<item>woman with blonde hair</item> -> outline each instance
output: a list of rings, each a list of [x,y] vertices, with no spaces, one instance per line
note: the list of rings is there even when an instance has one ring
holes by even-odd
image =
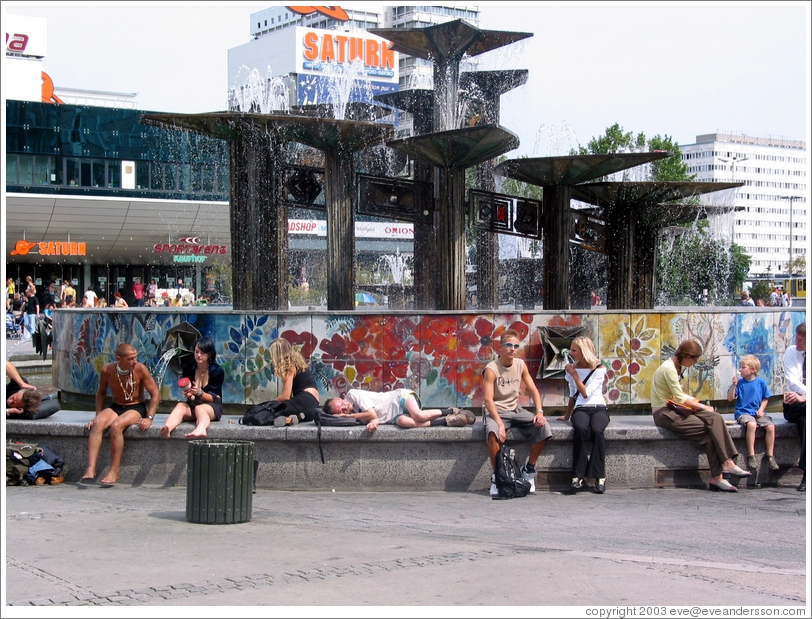
[[[687,340],[682,342],[671,357],[662,363],[652,377],[651,404],[655,425],[665,428],[679,435],[704,446],[707,456],[712,477],[709,481],[709,489],[714,491],[733,492],[737,491],[737,487],[723,478],[725,474],[738,478],[747,477],[751,474],[737,466],[734,460],[738,454],[723,418],[712,406],[704,405],[695,398],[686,394],[681,385],[683,370],[696,364],[703,352],[701,346],[695,341]],[[684,408],[681,413],[668,407],[669,399]]]
[[[278,426],[295,424],[301,421],[313,421],[314,413],[319,404],[319,394],[314,376],[308,367],[304,358],[287,340],[280,338],[271,343],[269,350],[274,370],[274,374],[283,381],[282,391],[275,400],[286,403],[285,414],[277,417],[274,423]]]
[[[596,355],[594,344],[589,337],[576,337],[570,345],[571,363],[564,367],[570,394],[566,415],[559,420],[570,420],[573,426],[573,459],[571,491],[576,492],[584,487],[584,478],[595,479],[595,491],[599,494],[605,493],[605,444],[604,431],[610,421],[608,410],[603,394],[603,387],[606,374],[606,369]],[[591,437],[592,443],[591,454],[587,454],[585,444]]]

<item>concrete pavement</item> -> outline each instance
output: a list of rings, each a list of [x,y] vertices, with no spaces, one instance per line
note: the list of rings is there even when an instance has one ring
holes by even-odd
[[[283,605],[525,606],[664,605],[807,606],[806,496],[790,486],[741,491],[730,495],[690,489],[612,489],[610,479],[605,496],[586,492],[573,496],[549,492],[510,501],[493,501],[483,492],[293,492],[260,490],[253,497],[253,517],[249,523],[224,525],[191,524],[185,520],[185,488],[67,483],[59,486],[11,487],[6,490],[6,603],[10,605]],[[29,611],[11,607],[3,615],[21,616]],[[744,535],[739,526],[748,522],[759,528]]]

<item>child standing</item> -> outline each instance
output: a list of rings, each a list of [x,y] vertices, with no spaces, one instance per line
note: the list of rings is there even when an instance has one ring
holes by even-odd
[[[753,355],[747,355],[741,358],[739,372],[743,381],[734,376],[732,384],[726,397],[730,401],[736,400],[735,414],[735,420],[746,428],[747,464],[751,470],[759,468],[755,456],[755,436],[757,427],[763,427],[765,431],[765,454],[764,459],[771,470],[777,470],[779,467],[774,457],[775,427],[771,418],[764,413],[771,393],[765,381],[757,375],[761,367],[760,361]]]

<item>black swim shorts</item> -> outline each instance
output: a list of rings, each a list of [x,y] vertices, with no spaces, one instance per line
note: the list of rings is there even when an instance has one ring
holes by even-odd
[[[147,417],[148,410],[146,402],[145,402],[122,405],[115,403],[113,403],[108,407],[113,410],[116,414],[120,416],[126,412],[132,410],[138,411],[143,419]]]

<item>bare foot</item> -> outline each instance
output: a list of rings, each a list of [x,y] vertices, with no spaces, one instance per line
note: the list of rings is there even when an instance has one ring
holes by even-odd
[[[88,467],[81,479],[84,480],[91,480],[95,479],[96,475],[95,469],[90,467]]]
[[[111,469],[105,477],[101,481],[102,484],[115,484],[118,479],[119,475],[119,471],[114,471]]]
[[[193,432],[183,435],[187,438],[202,438],[207,436],[206,430],[205,429],[199,430],[196,428]]]
[[[167,426],[163,426],[160,431],[161,436],[166,439],[170,438],[170,435],[171,431]]]

